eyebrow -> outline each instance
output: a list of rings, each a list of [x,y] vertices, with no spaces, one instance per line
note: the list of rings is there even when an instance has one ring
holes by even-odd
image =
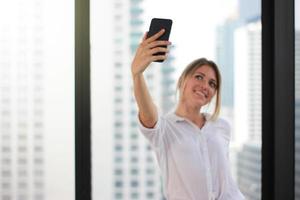
[[[204,73],[200,72],[195,72],[197,75],[197,73],[202,75],[205,76],[206,76]],[[210,80],[215,82],[217,85],[217,81],[214,79],[210,79]]]

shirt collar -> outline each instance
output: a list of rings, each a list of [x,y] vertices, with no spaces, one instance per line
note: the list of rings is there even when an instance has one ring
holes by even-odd
[[[175,110],[172,110],[172,111],[168,113],[168,117],[174,122],[180,122],[185,121],[187,120],[183,117],[181,117],[175,114]],[[209,121],[210,115],[209,113],[203,113],[205,117],[206,121]]]
[[[169,113],[171,114],[169,115],[171,120],[174,122],[181,122],[186,120],[186,119],[175,114],[175,112],[171,112],[173,113]]]

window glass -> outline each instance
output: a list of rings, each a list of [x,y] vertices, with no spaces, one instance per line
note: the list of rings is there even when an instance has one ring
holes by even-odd
[[[0,1],[0,199],[5,200],[51,200],[62,199],[69,200],[74,199],[74,79],[74,1],[41,0],[11,0],[9,1]]]
[[[185,67],[196,58],[205,57],[215,61],[219,67],[222,75],[222,102],[221,117],[228,121],[231,127],[230,160],[232,174],[240,189],[247,199],[254,200],[261,198],[261,7],[261,1],[257,0],[251,1],[238,0],[186,1],[131,0],[127,1],[116,0],[103,2],[91,0],[91,60],[92,122],[92,137],[93,189],[93,199],[164,199],[162,191],[162,179],[154,153],[144,136],[139,132],[137,124],[137,107],[133,96],[131,74],[131,61],[144,33],[148,30],[152,18],[169,18],[173,20],[173,24],[170,39],[172,44],[168,58],[163,64],[152,63],[145,72],[145,76],[150,92],[155,103],[159,108],[161,113],[166,113],[172,110],[176,104],[176,84],[180,74]],[[212,113],[214,105],[206,106],[202,111]],[[123,157],[122,162],[118,162],[119,157]]]

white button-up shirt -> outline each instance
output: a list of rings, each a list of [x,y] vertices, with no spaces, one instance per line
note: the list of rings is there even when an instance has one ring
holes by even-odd
[[[244,200],[243,196],[234,182],[231,175],[228,155],[230,136],[230,126],[225,120],[221,119],[214,121],[208,120],[210,115],[205,112],[206,122],[201,129],[189,120],[178,116],[173,111],[164,116],[159,116],[156,124],[154,128],[146,128],[139,121],[139,126],[142,133],[149,141],[155,152],[161,172],[163,180],[163,189],[165,197],[170,200]]]

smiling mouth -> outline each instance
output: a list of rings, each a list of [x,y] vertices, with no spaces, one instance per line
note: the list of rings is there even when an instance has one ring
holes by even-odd
[[[207,95],[200,91],[194,91],[196,94],[205,98],[207,98]]]

